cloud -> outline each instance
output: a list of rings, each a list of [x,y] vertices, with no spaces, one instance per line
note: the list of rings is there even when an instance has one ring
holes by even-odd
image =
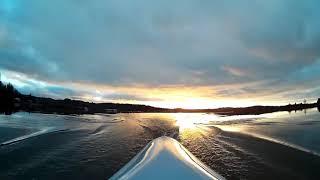
[[[285,96],[287,90],[284,86],[294,88],[303,83],[305,89],[316,89],[316,79],[320,74],[318,70],[320,51],[320,8],[318,0],[286,0],[254,1],[246,0],[237,2],[208,0],[201,1],[187,0],[183,2],[171,0],[152,2],[147,0],[125,1],[114,0],[70,1],[59,0],[53,1],[31,0],[27,1],[15,0],[0,0],[0,69],[21,73],[38,81],[58,85],[63,83],[98,84],[115,88],[121,86],[126,88],[141,86],[156,88],[163,87],[209,87],[213,90],[207,93],[216,96],[229,96],[233,93],[251,96],[266,96],[273,93],[275,100],[278,96]],[[55,89],[43,88],[34,92],[78,97],[83,96],[91,97],[97,94],[69,87],[71,91]],[[147,101],[143,95],[126,92],[114,92],[107,94],[102,94],[101,97],[112,101],[117,99]],[[217,89],[222,86],[236,86],[237,90]],[[255,83],[255,86],[245,87],[238,87],[238,83],[244,84]],[[259,84],[259,82],[273,82],[270,84]],[[314,91],[313,95],[317,95],[317,90]],[[212,91],[222,94],[212,94]],[[269,85],[273,87],[263,87]]]
[[[231,74],[232,75],[240,77],[247,76],[248,74],[249,73],[244,70],[239,68],[228,66],[223,66],[222,69],[227,72]]]

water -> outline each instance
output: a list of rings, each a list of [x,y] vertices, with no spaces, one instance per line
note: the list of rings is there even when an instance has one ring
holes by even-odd
[[[319,179],[320,155],[320,113],[316,109],[305,112],[284,112],[253,116],[220,116],[212,114],[139,114],[93,115],[73,116],[18,113],[8,116],[0,115],[0,179],[105,179],[111,176],[132,158],[149,142],[155,138],[165,135],[175,138],[197,157],[213,169],[228,179],[273,179],[277,178],[306,179]]]

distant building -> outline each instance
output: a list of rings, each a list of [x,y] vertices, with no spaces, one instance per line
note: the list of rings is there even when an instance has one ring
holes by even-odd
[[[110,114],[114,114],[118,113],[117,109],[105,109],[105,113]]]
[[[21,99],[19,98],[15,98],[14,101],[18,103],[22,102],[21,101]]]
[[[14,98],[14,107],[16,108],[20,107],[21,99],[19,98]]]

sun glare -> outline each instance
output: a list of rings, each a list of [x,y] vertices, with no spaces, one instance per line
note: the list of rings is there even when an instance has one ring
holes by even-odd
[[[211,121],[219,117],[213,114],[208,114],[190,113],[175,113],[177,114],[172,114],[173,118],[176,120],[176,124],[179,128],[179,130],[193,129],[198,126],[196,125],[203,124],[207,124]]]

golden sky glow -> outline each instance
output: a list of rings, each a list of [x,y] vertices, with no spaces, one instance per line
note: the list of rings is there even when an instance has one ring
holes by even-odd
[[[67,98],[78,99],[93,102],[110,102],[123,103],[144,104],[157,107],[170,108],[180,108],[197,109],[206,108],[229,107],[242,107],[256,105],[277,105],[281,104],[294,103],[289,101],[283,96],[272,89],[262,89],[258,91],[249,92],[242,90],[245,88],[249,89],[259,87],[269,82],[265,81],[261,81],[248,83],[236,83],[221,85],[213,85],[209,86],[201,85],[196,86],[186,85],[161,85],[155,86],[140,84],[119,85],[115,86],[99,84],[88,82],[67,82],[45,81],[38,80],[24,74],[7,71],[2,76],[3,80],[12,83],[21,89],[26,88],[28,89],[27,94],[31,91],[41,91],[45,92],[40,96],[47,96],[55,98]],[[287,86],[282,90],[288,93],[304,92],[308,91],[303,86],[292,88]],[[55,93],[56,93],[56,88],[61,89],[63,86],[62,92],[66,90],[73,90],[70,94],[51,94],[49,90],[53,88]],[[309,99],[309,101],[316,101],[313,99]],[[34,89],[36,84],[37,89]]]
[[[89,87],[89,92],[97,92],[94,94],[83,94],[80,98],[90,101],[91,100],[99,101],[103,102],[108,100],[102,95],[116,93],[125,94],[129,94],[137,99],[113,99],[114,102],[123,103],[145,104],[158,107],[173,108],[183,108],[194,109],[205,108],[228,107],[241,107],[254,105],[261,104],[279,104],[279,98],[276,102],[268,101],[262,98],[256,98],[256,95],[252,94],[237,94],[230,96],[222,96],[217,92],[221,89],[234,89],[239,87],[240,85],[236,84],[232,85],[218,86],[166,86],[153,87],[140,85],[128,86],[129,87],[121,86],[107,86],[91,84],[89,85],[76,83],[71,85],[79,90],[79,88],[88,89]],[[138,100],[140,96],[142,99]],[[248,86],[251,84],[247,84]]]

